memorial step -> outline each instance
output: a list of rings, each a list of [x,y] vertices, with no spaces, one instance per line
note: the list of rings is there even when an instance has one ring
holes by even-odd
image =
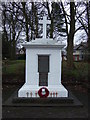
[[[59,98],[51,98],[53,97],[49,98],[51,97],[47,98],[26,98],[22,97],[24,98],[17,97],[15,98],[13,98],[12,102],[15,103],[28,103],[41,104],[55,104],[62,103],[66,104],[69,103],[73,103],[74,102],[73,98],[68,98],[70,97],[66,98],[67,97]]]

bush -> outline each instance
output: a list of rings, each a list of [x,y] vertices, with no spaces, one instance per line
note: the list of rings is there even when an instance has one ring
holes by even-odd
[[[63,64],[62,77],[62,79],[66,82],[67,81],[71,81],[75,83],[78,82],[87,81],[88,79],[88,63],[82,62],[75,62],[75,65],[76,69],[71,70],[67,68],[65,61]],[[89,66],[90,66],[90,65],[89,64]]]
[[[17,56],[16,54],[16,59],[19,60],[25,60],[26,58],[26,54],[18,54]]]

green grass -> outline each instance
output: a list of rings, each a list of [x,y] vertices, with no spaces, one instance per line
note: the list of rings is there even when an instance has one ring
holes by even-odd
[[[90,64],[89,64],[85,62],[74,62],[75,67],[76,69],[71,70],[67,68],[66,61],[63,62],[63,65],[62,70],[63,68],[62,72],[63,70],[62,75],[62,79],[67,80],[73,80],[74,82],[84,80],[85,81],[86,80],[87,82],[88,78],[88,67],[90,67]]]
[[[2,72],[4,75],[8,74],[12,75],[13,73],[14,75],[17,74],[15,75],[20,74],[24,74],[25,66],[25,61],[23,60],[15,60],[13,61],[3,61]]]
[[[63,61],[62,78],[64,80],[68,80],[79,81],[83,79],[83,80],[87,80],[88,78],[88,67],[90,67],[90,64],[89,64],[85,62],[76,62],[74,63],[76,68],[76,69],[71,70],[67,68],[66,61]],[[12,77],[14,76],[12,75],[18,76],[16,75],[21,76],[23,76],[25,73],[25,60],[16,60],[12,61],[8,60],[9,61],[3,61],[3,65],[2,69],[3,67],[2,71],[3,75],[13,76]]]

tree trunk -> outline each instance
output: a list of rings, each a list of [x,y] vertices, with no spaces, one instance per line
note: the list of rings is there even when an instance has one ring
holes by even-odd
[[[10,48],[11,52],[10,50],[11,55],[10,53],[10,58],[11,60],[15,60],[16,58],[16,42],[15,40],[12,44],[12,46]]]
[[[53,11],[54,3],[53,1],[52,5],[51,18],[51,27],[50,25],[51,29],[50,34],[50,38],[53,38],[53,30],[54,32],[53,28],[54,30],[53,25],[53,20],[54,18],[53,15],[54,17],[53,13],[54,15]]]
[[[36,34],[36,38],[38,38],[38,19],[37,14],[35,18],[36,27],[35,34]]]
[[[72,36],[73,35],[69,34],[67,39],[68,43],[67,48],[67,64],[68,68],[73,69],[74,68],[73,55],[73,43]]]
[[[31,32],[31,39],[39,38],[38,37],[38,23],[37,10],[36,6],[35,5],[33,1],[32,4],[32,19]],[[35,28],[34,29],[34,27],[35,27]]]
[[[25,7],[26,3],[27,2],[22,2],[23,10],[22,10],[25,18],[25,22],[26,32],[26,41],[29,42],[29,35],[28,32],[29,34],[28,22],[28,18]]]
[[[38,20],[37,13],[37,9],[35,5],[34,6],[34,10],[35,22],[35,33],[37,39],[38,37]]]
[[[34,33],[33,24],[33,15],[34,3],[32,1],[32,11],[31,15],[32,13],[31,18],[32,19],[31,22],[32,23],[31,30],[31,41],[33,38],[33,31]]]
[[[15,59],[16,53],[14,51],[16,50],[14,50],[16,47],[15,43],[14,45],[15,41],[15,34],[16,36],[15,29],[15,22],[13,18],[13,14],[11,14],[11,24],[12,26],[10,28],[10,59],[13,60]],[[12,5],[13,5],[13,4],[12,3]]]
[[[50,32],[50,38],[53,38],[53,7],[54,3],[52,3],[52,10],[50,14],[49,2],[48,4],[48,2],[46,3],[48,14],[49,18],[51,19]]]
[[[50,38],[53,38],[53,17],[51,15],[51,29],[50,34]]]
[[[90,2],[87,2],[86,6],[87,10],[87,14],[88,24],[88,41],[87,39],[88,47],[88,60],[90,63],[90,8],[89,10],[90,6]]]
[[[72,2],[70,2],[70,29],[67,39],[67,66],[71,69],[75,68],[74,67],[73,56],[73,43],[74,39],[75,25],[75,11],[74,7],[75,9],[75,5],[74,1]]]

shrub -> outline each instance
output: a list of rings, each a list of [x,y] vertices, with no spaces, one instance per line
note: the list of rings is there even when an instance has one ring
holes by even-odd
[[[25,60],[26,58],[26,54],[18,54],[16,57],[17,60]]]
[[[67,68],[66,63],[63,63],[62,75],[62,79],[65,81],[71,81],[77,83],[75,82],[80,82],[88,80],[88,63],[82,62],[75,62],[75,65],[76,69],[71,70]],[[89,66],[90,66],[90,65],[89,64]]]

